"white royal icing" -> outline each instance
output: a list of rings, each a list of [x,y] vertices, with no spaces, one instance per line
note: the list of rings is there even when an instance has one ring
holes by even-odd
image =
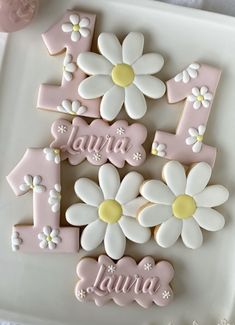
[[[20,236],[19,232],[13,230],[11,237],[12,250],[15,251],[19,250],[21,245],[22,245],[23,241],[21,237]]]
[[[217,231],[223,228],[225,221],[223,215],[212,208],[222,204],[228,199],[229,193],[227,189],[220,185],[207,186],[211,175],[211,167],[206,163],[202,162],[195,165],[190,171],[187,177],[183,166],[179,163],[175,161],[171,161],[164,166],[163,171],[163,178],[166,184],[158,180],[151,180],[144,183],[140,191],[144,198],[153,204],[143,207],[138,216],[138,219],[141,225],[147,227],[160,226],[155,232],[155,239],[160,246],[165,247],[170,247],[175,243],[180,235],[185,245],[190,248],[195,249],[201,246],[203,242],[202,232],[200,228],[210,231]],[[186,210],[189,215],[183,215]],[[177,205],[181,201],[181,208]],[[186,203],[189,204],[186,208]]]
[[[61,160],[60,157],[60,151],[59,149],[49,148],[44,148],[43,152],[44,152],[46,160],[51,161],[57,164],[59,164]],[[67,132],[65,128],[61,126],[60,127],[57,131],[60,133],[64,133]]]
[[[192,94],[188,96],[188,100],[191,102],[193,102],[193,108],[196,109],[196,110],[201,108],[201,106],[208,108],[210,105],[211,100],[212,102],[213,96],[212,94],[211,94],[206,86],[202,86],[200,89],[196,87],[195,86],[192,90]]]
[[[82,115],[87,111],[87,107],[86,106],[82,106],[80,102],[77,100],[72,101],[68,100],[63,100],[61,104],[62,105],[57,106],[57,109],[59,112],[66,113],[73,115]]]
[[[174,80],[177,82],[183,81],[181,82],[186,83],[190,82],[191,79],[196,79],[198,76],[198,71],[200,67],[200,64],[196,63],[192,63],[184,70],[180,73],[175,76]]]
[[[51,191],[50,189],[49,195],[48,202],[51,207],[52,212],[56,213],[57,212],[58,212],[60,208],[61,194],[61,185],[59,184],[55,184],[53,189]]]
[[[79,15],[75,14],[71,14],[69,18],[70,21],[63,24],[62,27],[63,32],[67,33],[71,33],[71,39],[74,43],[75,42],[79,41],[81,37],[88,37],[90,34],[91,33],[89,28],[90,21],[87,17],[80,19]]]
[[[66,81],[71,81],[73,78],[73,74],[77,69],[78,68],[76,62],[73,62],[73,56],[70,54],[66,54],[64,59],[63,66],[63,74]]]
[[[48,248],[51,250],[56,249],[57,246],[62,240],[60,236],[59,237],[60,231],[59,229],[52,229],[52,227],[48,226],[44,226],[42,232],[38,234],[38,239],[40,240],[39,244],[40,248],[44,249]]]
[[[190,128],[188,131],[188,132],[190,136],[186,138],[186,144],[192,146],[192,151],[196,153],[197,153],[201,152],[203,144],[203,137],[205,133],[206,129],[207,128],[203,125],[201,125],[197,128]]]
[[[33,192],[41,193],[45,191],[46,189],[46,187],[40,183],[42,183],[42,177],[38,175],[36,176],[29,175],[25,175],[24,178],[24,182],[19,186],[20,190],[26,193],[27,192],[31,190],[35,191]]]

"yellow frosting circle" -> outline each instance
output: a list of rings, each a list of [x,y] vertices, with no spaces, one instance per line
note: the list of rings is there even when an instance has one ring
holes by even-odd
[[[78,32],[80,29],[80,28],[79,24],[75,24],[77,25],[73,25],[73,30],[74,32]]]
[[[173,203],[172,207],[173,213],[175,217],[181,219],[185,219],[191,217],[195,212],[197,207],[195,201],[192,196],[186,195],[181,195],[177,197]]]
[[[200,95],[198,95],[197,98],[198,101],[202,102],[204,100],[204,96]]]
[[[114,224],[115,223],[121,218],[122,214],[122,208],[120,204],[115,200],[109,199],[110,200],[106,200],[101,203],[98,210],[99,218],[103,221],[110,224]]]
[[[115,84],[121,87],[126,87],[130,85],[133,81],[135,77],[134,71],[133,70],[131,66],[127,64],[117,64],[112,70],[112,79]]]

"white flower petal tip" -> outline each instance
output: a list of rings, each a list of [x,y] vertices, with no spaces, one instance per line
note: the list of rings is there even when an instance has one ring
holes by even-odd
[[[52,212],[56,213],[57,212],[60,210],[61,192],[61,185],[59,184],[55,184],[53,189],[51,191],[50,189],[49,195],[48,202],[51,207]]]
[[[20,190],[25,193],[31,190],[34,192],[39,193],[45,192],[47,187],[42,184],[42,177],[38,175],[34,176],[30,175],[25,175],[24,178],[24,183],[22,183],[19,187]]]
[[[118,259],[122,257],[125,251],[126,243],[126,238],[137,243],[144,243],[148,241],[151,234],[149,229],[142,227],[138,222],[137,217],[138,211],[148,202],[139,195],[139,191],[140,187],[143,182],[143,178],[138,172],[130,172],[120,182],[120,177],[117,169],[111,164],[105,164],[100,167],[98,176],[99,180],[99,185],[92,181],[86,178],[79,179],[75,184],[75,191],[77,195],[84,203],[77,203],[68,208],[66,212],[66,219],[71,224],[79,226],[86,226],[83,231],[81,238],[81,245],[85,250],[90,251],[96,248],[104,241],[105,251],[111,258]]]
[[[165,157],[166,155],[167,146],[164,144],[159,144],[158,142],[154,142],[152,146],[151,153],[151,154],[156,155],[160,157]]]
[[[82,70],[90,76],[81,82],[78,90],[80,95],[84,98],[89,99],[103,97],[101,103],[101,117],[109,121],[113,120],[118,114],[124,104],[127,114],[133,119],[139,119],[143,117],[147,110],[147,106],[144,95],[151,98],[157,99],[163,96],[166,90],[165,84],[160,80],[152,75],[160,70],[164,63],[164,59],[160,54],[150,53],[143,55],[144,38],[141,33],[129,33],[124,40],[122,46],[115,35],[110,33],[102,33],[98,39],[98,47],[100,51],[100,55],[89,52],[82,53],[78,56],[77,63]]]
[[[200,66],[200,64],[196,63],[192,63],[184,70],[180,73],[175,76],[174,80],[177,82],[182,82],[186,84],[187,83],[192,79],[196,79],[198,77]]]
[[[69,22],[63,23],[61,27],[63,32],[67,33],[71,33],[71,40],[74,42],[80,41],[81,37],[86,37],[90,36],[91,32],[89,28],[90,22],[89,18],[85,17],[81,19],[80,20],[80,16],[77,14],[71,14],[69,18]]]
[[[43,152],[44,152],[46,160],[53,162],[56,164],[59,164],[61,160],[60,157],[60,149],[52,148],[44,148]],[[66,128],[65,126],[61,126],[58,128],[58,132],[60,133],[64,133],[67,132]]]
[[[188,96],[188,100],[193,103],[193,108],[196,110],[200,109],[201,107],[208,108],[211,104],[213,99],[213,95],[209,92],[209,90],[206,86],[202,86],[200,89],[196,87],[195,86],[192,90],[192,94]]]
[[[62,242],[62,238],[59,236],[60,232],[60,230],[58,229],[53,229],[53,228],[49,226],[45,226],[44,228],[43,226],[42,232],[38,234],[39,243],[39,247],[42,249],[46,249],[53,250],[57,248],[57,245],[61,243]]]
[[[208,231],[216,231],[220,230],[224,227],[225,221],[224,216],[212,208],[222,204],[228,200],[229,192],[224,186],[216,185],[207,186],[211,176],[212,168],[205,162],[198,163],[193,166],[187,176],[183,165],[176,161],[171,161],[166,164],[163,169],[163,178],[166,184],[158,180],[152,180],[144,182],[140,189],[141,194],[146,201],[150,203],[143,206],[138,214],[138,221],[144,227],[155,227],[155,241],[162,247],[166,248],[172,246],[181,235],[184,245],[189,248],[196,249],[200,247],[203,243],[202,228]],[[192,137],[198,130],[190,130]]]
[[[73,61],[73,56],[70,54],[66,54],[63,65],[63,73],[64,77],[68,82],[72,80],[73,79],[73,75],[74,73],[77,69],[78,68],[76,63],[74,62]]]
[[[57,110],[62,113],[65,113],[73,115],[82,115],[87,112],[87,107],[81,105],[81,103],[77,100],[73,101],[67,100],[63,100],[61,104],[62,105],[57,106]]]
[[[185,141],[187,145],[191,145],[192,147],[192,151],[195,153],[200,153],[203,147],[203,140],[206,129],[207,128],[203,125],[199,125],[199,127],[197,128],[189,128],[188,132],[190,136],[186,138],[186,140]]]
[[[20,233],[14,230],[13,231],[11,237],[12,252],[13,251],[17,251],[19,250],[21,245],[23,244],[23,240],[20,236]]]

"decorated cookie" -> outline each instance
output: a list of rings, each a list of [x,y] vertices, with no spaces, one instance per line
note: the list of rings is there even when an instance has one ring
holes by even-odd
[[[125,306],[135,301],[141,306],[145,308],[150,307],[153,303],[159,306],[165,306],[172,302],[173,298],[173,292],[169,284],[172,280],[174,276],[174,270],[171,264],[165,261],[160,261],[155,264],[153,257],[145,257],[137,264],[133,258],[129,257],[124,257],[115,264],[108,256],[102,255],[98,257],[98,262],[92,258],[84,258],[78,263],[77,272],[79,279],[75,289],[75,295],[80,302],[94,301],[96,305],[101,306],[112,300],[118,305]]]
[[[42,35],[43,40],[48,50],[50,55],[60,54],[64,49],[66,52],[62,69],[63,74],[61,86],[44,84],[40,86],[38,97],[38,102],[37,106],[40,108],[64,113],[74,115],[93,117],[99,117],[99,111],[100,99],[94,99],[88,100],[80,97],[78,93],[78,86],[86,76],[76,63],[77,57],[81,52],[85,52],[90,50],[93,36],[95,21],[95,15],[76,11],[67,11],[62,19],[50,28],[47,32]]]
[[[7,32],[7,33],[16,31],[21,29],[27,26],[32,20],[37,12],[38,6],[38,0],[0,0],[0,32]]]
[[[55,139],[51,145],[54,148],[60,148],[62,161],[67,158],[72,165],[76,165],[87,159],[92,165],[102,165],[108,160],[116,166],[120,168],[124,166],[125,162],[133,166],[138,166],[144,163],[146,155],[145,151],[142,145],[147,137],[147,129],[142,125],[137,123],[130,125],[125,121],[117,121],[111,125],[101,119],[95,120],[89,125],[81,118],[77,117],[73,119],[72,123],[63,119],[56,120],[52,126],[52,134]]]
[[[126,238],[137,243],[144,243],[148,241],[151,234],[149,229],[141,226],[136,219],[137,213],[141,206],[146,205],[146,200],[138,196],[140,187],[143,181],[143,177],[138,172],[131,172],[127,174],[121,182],[117,169],[110,164],[106,164],[99,168],[99,186],[88,178],[80,178],[75,184],[75,189],[76,195],[85,203],[77,203],[68,208],[66,212],[66,219],[71,225],[82,226],[87,225],[83,231],[81,238],[81,244],[84,249],[88,251],[95,249],[104,241],[105,251],[112,259],[118,259],[122,257],[125,251],[126,243]]]
[[[185,100],[185,106],[175,134],[160,131],[156,131],[155,137],[152,147],[152,154],[160,156],[172,160],[177,160],[186,165],[203,161],[206,162],[213,167],[216,157],[216,148],[204,144],[204,137],[206,130],[207,123],[210,113],[213,101],[220,78],[221,72],[219,69],[203,64],[193,63],[186,69],[167,82],[167,94],[169,103],[174,103]]]
[[[97,98],[103,96],[101,101],[100,112],[102,118],[109,121],[113,120],[118,114],[124,103],[127,114],[133,119],[139,119],[143,117],[147,110],[146,101],[144,95],[156,99],[162,97],[165,92],[165,85],[161,80],[151,75],[160,71],[164,63],[163,57],[159,54],[153,53],[143,54],[144,40],[144,36],[140,33],[131,32],[126,37],[121,45],[119,41],[115,35],[110,33],[101,33],[98,39],[98,47],[101,55],[90,52],[79,54],[77,61],[78,66],[87,74],[90,76],[79,84],[79,93],[83,98],[90,99]]]
[[[43,149],[28,149],[19,163],[7,177],[7,179],[16,196],[20,196],[33,191],[33,226],[19,225],[14,226],[11,238],[13,251],[18,250],[24,252],[77,252],[79,245],[79,229],[68,227],[60,227],[60,205],[61,197],[60,174],[60,159],[59,150],[48,148]]]
[[[139,223],[145,227],[152,227],[157,226],[155,229],[155,239],[158,244],[163,247],[170,247],[175,243],[180,235],[185,245],[189,248],[195,249],[200,247],[204,241],[200,227],[208,231],[217,231],[223,228],[225,222],[224,218],[219,212],[212,208],[220,205],[227,201],[229,196],[228,190],[224,187],[220,185],[215,185],[207,186],[211,176],[212,169],[207,163],[203,162],[194,165],[190,170],[187,176],[184,168],[178,161],[171,161],[164,166],[163,171],[163,178],[166,184],[158,180],[154,180],[146,181],[142,186],[140,191],[143,197],[151,203],[142,209],[138,216]]]

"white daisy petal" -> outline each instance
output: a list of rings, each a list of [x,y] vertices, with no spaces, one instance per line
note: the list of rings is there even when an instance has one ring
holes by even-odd
[[[52,240],[52,242],[56,244],[57,246],[60,242],[61,244],[62,239],[59,237],[53,237]]]
[[[153,227],[158,225],[164,222],[170,218],[171,218],[172,214],[172,210],[171,206],[161,205],[154,204],[154,205],[147,206],[142,210],[140,212],[138,216],[138,220],[140,224],[144,227]]]
[[[123,62],[127,64],[131,65],[138,59],[142,56],[144,43],[144,37],[142,33],[132,32],[128,34],[124,40],[122,46],[122,52]]]
[[[199,162],[201,163],[196,164],[190,171],[187,177],[187,182],[186,187],[185,194],[192,196],[197,195],[195,194],[199,193],[204,190],[208,183],[211,177],[212,169],[208,164],[204,162]]]
[[[185,171],[183,165],[176,161],[170,161],[164,166],[163,171],[163,178],[166,182],[168,186],[175,195],[176,196],[183,194],[184,194],[186,185],[186,176]]]
[[[194,196],[197,206],[202,207],[215,207],[221,205],[228,200],[229,194],[228,190],[223,186],[221,185],[212,185],[207,187],[203,190],[203,191]]]
[[[178,239],[181,233],[182,227],[182,220],[180,220],[174,217],[172,217],[168,219],[168,220],[161,224],[160,228],[155,232],[155,239],[158,244],[162,247],[166,248],[170,247],[175,244],[175,243]]]
[[[24,183],[19,186],[19,187],[21,191],[28,191],[30,188],[30,186]]]
[[[55,213],[59,211],[60,209],[60,205],[58,202],[56,203],[51,207],[53,213],[54,212]]]
[[[87,178],[81,178],[75,182],[75,191],[78,197],[87,204],[93,206],[98,207],[100,204],[104,199],[102,192],[99,186],[94,182]]]
[[[162,181],[156,180],[151,180],[143,183],[140,190],[141,195],[146,199],[151,202],[156,203],[171,205],[175,199],[175,197],[167,185],[165,185]]]
[[[110,62],[101,55],[91,52],[85,52],[78,55],[77,62],[78,66],[87,74],[89,75],[106,74],[111,74],[111,73],[113,66]]]
[[[197,129],[195,128],[189,128],[188,133],[189,131],[189,134],[193,137],[197,137],[199,134]]]
[[[53,229],[49,226],[45,226],[43,229],[43,233],[48,236],[49,236],[52,230]]]
[[[197,97],[198,96],[200,95],[200,92],[198,88],[194,87],[192,90],[192,94]]]
[[[99,170],[99,176],[98,174],[99,180],[99,184],[104,196],[104,199],[113,199],[115,198],[119,188],[120,184],[120,177],[118,172],[116,168],[111,164],[106,164],[102,166],[101,166]]]
[[[75,25],[79,24],[80,19],[78,15],[74,14],[72,14],[72,16],[71,14],[69,18],[72,24]]]
[[[187,70],[188,73],[190,77],[194,79],[195,78],[196,78],[198,74],[197,71],[189,66]]]
[[[133,172],[128,173],[123,179],[121,183],[115,199],[121,204],[124,204],[131,201],[137,197],[138,196],[140,187],[143,182],[143,177],[142,175],[138,173],[133,171]],[[128,187],[128,192],[127,190]],[[130,185],[131,183],[131,187]]]
[[[90,30],[87,28],[80,28],[80,30],[79,31],[83,38],[84,36],[85,38],[89,36],[90,34]]]
[[[186,143],[187,145],[191,145],[197,142],[197,141],[196,137],[190,137],[186,138]]]
[[[193,249],[197,249],[198,248],[202,245],[203,241],[202,233],[200,228],[194,218],[183,219],[183,225],[181,235],[183,241],[186,247]]]
[[[72,62],[72,55],[70,54],[66,54],[63,62],[64,66],[67,65],[67,64]]]
[[[82,18],[79,24],[81,28],[82,27],[83,28],[84,27],[88,27],[90,23],[90,22],[89,18],[85,17],[86,18]]]
[[[107,225],[107,224],[98,219],[97,220],[91,223],[87,226],[85,228],[82,233],[81,238],[81,245],[87,252],[96,248],[100,245],[104,238]]]
[[[102,118],[109,121],[113,120],[116,117],[120,111],[123,105],[125,97],[125,93],[124,89],[118,86],[115,85],[107,91],[104,95],[101,101],[100,108],[100,113]],[[109,104],[112,103],[111,105]]]
[[[74,204],[67,209],[66,214],[66,219],[70,225],[81,226],[86,225],[94,221],[98,218],[98,211],[97,207],[96,207],[81,203],[77,203],[79,204]]]
[[[48,242],[45,240],[41,241],[39,244],[40,248],[44,249],[48,247]]]
[[[56,244],[54,242],[50,241],[49,240],[48,245],[49,249],[52,250],[56,248]]]
[[[68,81],[71,81],[73,77],[72,73],[68,72],[69,71],[64,71],[64,75],[63,73],[65,79]],[[58,110],[61,111],[63,110],[63,107],[62,106],[58,106]]]
[[[196,109],[196,110],[200,108],[201,106],[201,102],[199,101],[195,101],[193,105],[194,109]]]
[[[80,32],[72,31],[71,36],[71,40],[74,42],[76,42],[80,40],[81,36]]]
[[[38,239],[43,240],[41,241],[46,240],[46,236],[47,237],[44,233],[39,233],[38,235]]]
[[[64,23],[62,26],[62,30],[67,33],[67,32],[71,32],[73,29],[73,25],[70,23]]]
[[[80,96],[86,99],[91,99],[100,97],[104,95],[108,90],[112,88],[114,84],[113,85],[112,79],[110,76],[104,75],[94,75],[96,76],[91,76],[83,80],[79,86],[78,91]]]
[[[114,65],[121,63],[122,63],[122,48],[118,39],[114,34],[110,33],[101,33],[99,37],[98,38],[98,47],[101,54],[106,58]]]
[[[195,153],[199,153],[201,151],[202,147],[202,145],[203,145],[201,141],[197,141],[192,147],[192,151]]]
[[[203,125],[199,125],[198,129],[199,135],[204,135],[206,130],[206,127]]]
[[[209,208],[197,208],[196,212],[193,216],[199,225],[201,227],[208,231],[216,231],[221,230],[224,226],[225,222],[224,218],[220,213],[213,209]]]
[[[134,84],[140,89],[143,94],[151,98],[157,99],[162,97],[164,94],[166,90],[166,87],[164,83],[159,79],[153,76],[147,75],[138,75],[140,76],[136,76],[134,80]]]
[[[190,77],[188,71],[184,70],[183,73],[183,81],[184,83],[188,83],[190,79]]]
[[[66,66],[66,71],[68,72],[72,72],[72,73],[76,71],[77,69],[77,67],[75,63],[68,63]]]
[[[137,221],[136,219],[127,217],[123,215],[119,221],[119,224],[125,236],[130,240],[136,243],[145,243],[150,239],[151,233],[149,228],[145,228],[140,225]]]
[[[24,178],[24,182],[28,185],[33,185],[33,177],[30,175],[25,175]]]
[[[60,232],[59,229],[53,229],[50,234],[51,237],[53,238],[58,236]]]
[[[208,88],[206,86],[202,86],[200,90],[200,94],[204,96],[207,92],[208,94]]]
[[[207,93],[205,94],[204,95],[204,99],[210,101],[213,99],[213,95],[211,93]]]
[[[122,206],[123,214],[123,215],[135,218],[142,207],[147,204],[148,201],[142,197],[137,197],[137,198],[127,203]]]
[[[140,75],[154,74],[160,71],[164,64],[164,59],[162,55],[155,53],[149,53],[142,55],[132,66],[132,67],[134,70],[135,74]]]
[[[112,258],[115,259],[120,259],[123,255],[125,250],[126,244],[126,238],[123,233],[118,223],[114,223],[116,224],[108,224],[107,227],[104,239],[104,244],[106,253]]]
[[[203,99],[202,104],[205,108],[208,108],[210,104],[210,102],[206,100],[204,100]]]
[[[133,84],[131,84],[131,85],[125,88],[125,107],[128,115],[133,119],[138,119],[142,118],[145,114],[147,110],[147,107],[146,102],[144,96],[140,90]]]
[[[194,95],[190,95],[186,98],[191,102],[195,102],[196,101],[196,97]]]

